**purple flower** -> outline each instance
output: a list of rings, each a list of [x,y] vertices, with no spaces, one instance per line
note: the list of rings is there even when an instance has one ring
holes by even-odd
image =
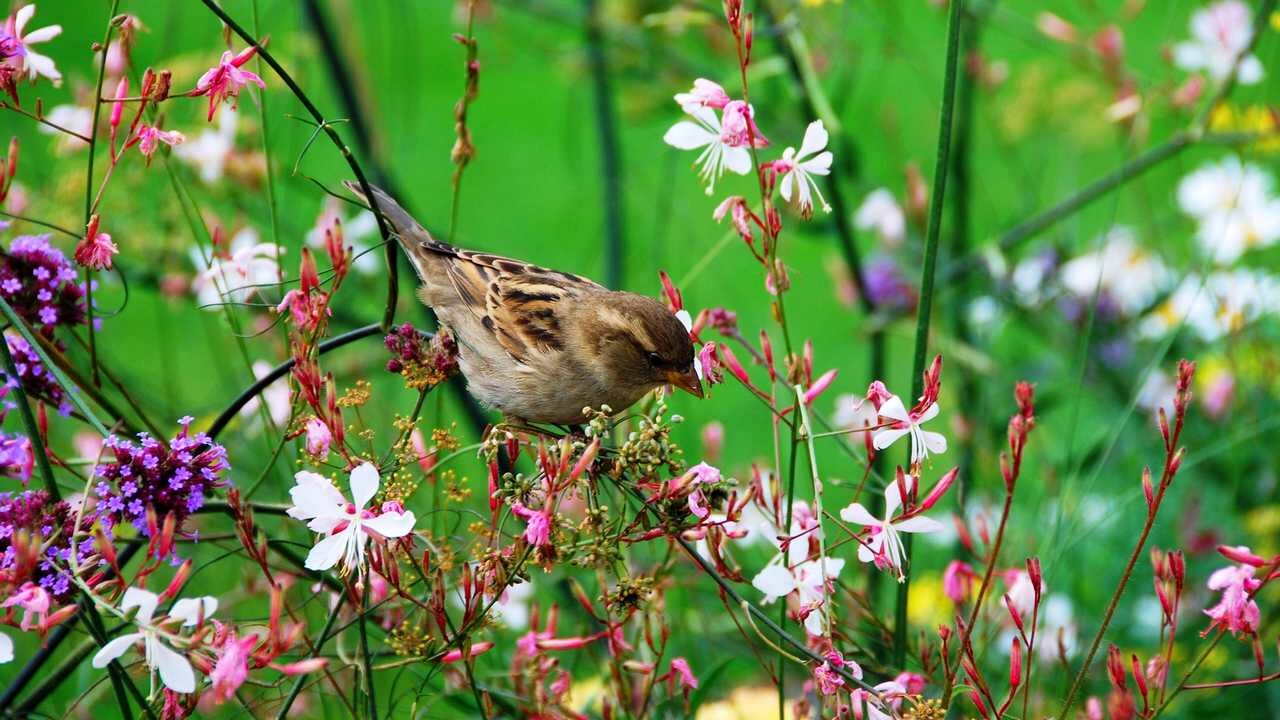
[[[173,514],[180,529],[188,517],[201,507],[212,489],[226,484],[220,476],[229,468],[224,447],[216,443],[204,433],[190,434],[190,418],[183,417],[180,432],[166,444],[144,433],[139,434],[136,443],[117,437],[109,438],[104,445],[115,454],[115,462],[100,465],[98,474],[108,482],[99,484],[96,491],[100,499],[98,519],[106,523],[129,522],[144,535],[149,535],[148,510],[153,510],[157,520],[162,521],[169,514]]]
[[[43,364],[39,356],[23,338],[16,336],[5,336],[10,353],[13,357],[18,376],[16,380],[6,372],[0,371],[0,377],[3,377],[6,388],[11,388],[20,380],[23,389],[28,395],[46,402],[55,407],[61,415],[66,416],[70,414],[73,408],[64,390]]]
[[[44,588],[58,601],[66,601],[71,593],[70,579],[61,568],[70,556],[70,544],[75,514],[65,501],[53,502],[45,490],[30,490],[19,493],[0,493],[0,571],[17,572],[24,563],[20,563],[13,541],[20,532],[31,536],[29,547],[37,547],[47,542],[43,557],[32,567],[28,565],[21,578],[12,578],[16,585],[28,580]],[[90,554],[82,549],[79,554],[80,559],[86,560]],[[34,562],[36,558],[29,558],[26,563]]]
[[[868,264],[864,277],[867,295],[875,306],[898,312],[909,312],[916,307],[916,292],[895,262],[887,258],[875,258]]]
[[[76,274],[64,254],[49,244],[48,235],[17,236],[7,250],[0,250],[0,293],[13,307],[16,313],[38,329],[46,338],[53,339],[55,327],[83,325],[86,319],[85,290],[76,283]]]

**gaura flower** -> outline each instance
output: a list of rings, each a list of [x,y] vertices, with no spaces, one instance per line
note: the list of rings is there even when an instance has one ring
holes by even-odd
[[[173,147],[184,142],[186,137],[179,131],[164,131],[152,125],[141,124],[136,132],[134,140],[138,143],[139,152],[146,158],[148,164],[161,143]]]
[[[6,633],[0,633],[0,664],[11,662],[14,658],[14,648],[12,639]]]
[[[1180,182],[1177,192],[1179,204],[1184,213],[1198,221],[1196,239],[1213,262],[1224,265],[1233,263],[1248,250],[1267,247],[1280,241],[1280,198],[1274,197],[1272,176],[1257,165],[1241,163],[1237,157],[1230,156],[1215,164],[1207,164],[1188,175]]]
[[[773,162],[773,168],[781,177],[779,191],[784,200],[791,202],[794,188],[795,200],[802,215],[807,218],[812,215],[814,195],[820,203],[824,212],[830,212],[831,208],[824,199],[814,179],[814,175],[825,176],[829,174],[833,156],[826,148],[829,136],[821,120],[816,120],[808,125],[798,154],[791,146],[785,149],[782,158]]]
[[[349,502],[330,480],[314,472],[302,471],[295,475],[296,485],[289,491],[293,504],[286,513],[292,518],[308,521],[308,529],[327,536],[315,545],[306,558],[305,567],[316,571],[328,570],[341,562],[341,573],[363,573],[365,565],[365,547],[371,535],[376,539],[397,538],[407,535],[414,529],[415,517],[413,512],[383,507],[380,513],[365,507],[378,491],[380,480],[377,468],[370,463],[363,463],[352,470],[349,479],[353,502]]]
[[[1225,0],[1193,13],[1190,24],[1192,39],[1178,44],[1174,47],[1174,61],[1178,67],[1188,70],[1204,70],[1213,80],[1222,81],[1231,74],[1238,56],[1250,46],[1254,30],[1252,26],[1252,12],[1247,4],[1238,0]],[[1258,83],[1264,75],[1264,68],[1256,55],[1250,54],[1240,58],[1236,81],[1245,85]]]
[[[888,681],[875,685],[872,692],[860,688],[853,690],[850,694],[850,700],[855,720],[892,720],[896,715],[893,711],[901,701],[902,696],[906,694],[906,688],[898,682]],[[862,715],[864,703],[866,707],[866,716]]]
[[[208,121],[212,121],[219,105],[226,100],[232,100],[232,108],[242,88],[251,83],[265,89],[265,82],[256,74],[242,69],[242,66],[256,54],[256,46],[251,46],[234,55],[229,51],[224,51],[218,64],[206,72],[197,82],[196,86],[188,95],[192,97],[207,95],[209,99]]]
[[[715,181],[724,174],[726,169],[743,176],[751,171],[752,161],[748,147],[750,135],[754,135],[757,148],[768,143],[755,127],[749,106],[741,101],[731,101],[723,109],[723,120],[711,107],[692,105],[683,108],[694,119],[679,121],[667,131],[663,139],[667,144],[682,150],[703,150],[693,164],[700,166],[699,176],[707,185],[707,195],[713,194]]]
[[[1118,224],[1110,229],[1098,240],[1099,249],[1079,256],[1063,264],[1059,272],[1059,278],[1063,287],[1076,297],[1092,299],[1097,292],[1113,302],[1124,315],[1131,317],[1139,313],[1151,303],[1167,285],[1171,274],[1159,257],[1140,246],[1133,229]]]
[[[0,607],[7,608],[15,606],[21,607],[24,611],[20,626],[22,630],[27,631],[37,628],[43,625],[47,618],[51,600],[49,593],[43,588],[29,581],[16,592],[2,603]]]
[[[890,482],[885,489],[885,509],[883,519],[877,519],[860,503],[855,502],[841,510],[840,516],[844,521],[870,527],[873,533],[867,543],[859,543],[858,558],[863,563],[874,562],[878,568],[895,570],[901,583],[906,578],[902,564],[906,553],[899,533],[933,533],[943,529],[942,523],[921,515],[894,518],[903,502],[898,482]],[[908,494],[915,479],[911,475],[905,475],[905,487]]]
[[[237,689],[247,680],[249,659],[251,652],[258,642],[256,634],[238,638],[233,630],[227,636],[219,650],[216,662],[209,676],[215,701],[219,703],[232,699]]]
[[[731,100],[721,85],[703,78],[699,78],[694,81],[693,87],[689,92],[676,94],[673,98],[682,108],[689,112],[691,108],[706,107],[717,109],[723,109]]]
[[[938,415],[940,409],[936,403],[931,403],[922,411],[907,411],[900,398],[895,395],[885,400],[879,409],[879,415],[893,422],[889,426],[875,431],[873,435],[873,444],[876,450],[883,450],[889,447],[899,438],[909,434],[911,438],[911,461],[914,465],[929,457],[930,453],[944,453],[947,448],[946,438],[940,433],[924,430],[919,426]]]
[[[1260,622],[1260,610],[1252,595],[1263,583],[1254,577],[1255,567],[1245,564],[1240,564],[1219,569],[1212,574],[1207,582],[1208,589],[1222,592],[1220,600],[1215,606],[1204,611],[1211,619],[1210,629],[1217,628],[1238,636],[1256,633]],[[1240,548],[1247,553],[1248,548]]]
[[[313,417],[305,423],[305,442],[306,452],[313,457],[325,458],[329,455],[332,438],[332,434],[327,425],[317,417]]]
[[[262,286],[274,285],[280,281],[278,258],[286,251],[281,246],[271,243],[259,243],[257,232],[251,228],[245,228],[236,234],[231,241],[229,256],[212,258],[207,269],[198,274],[191,284],[200,306],[213,311],[219,311],[218,304],[224,302],[243,302],[260,290]],[[197,255],[192,255],[197,265],[203,265],[203,260]]]
[[[550,540],[551,522],[550,512],[546,509],[535,511],[518,502],[512,505],[512,514],[525,520],[527,524],[524,536],[525,540],[532,546],[541,546],[549,544]]]
[[[86,234],[77,245],[74,252],[74,259],[82,266],[96,270],[111,269],[113,256],[119,252],[118,246],[114,243],[110,234],[99,231],[99,215],[93,215],[88,224]]]
[[[854,218],[855,225],[859,230],[874,231],[887,245],[894,246],[900,245],[905,236],[906,221],[905,213],[891,192],[885,188],[879,188],[869,193],[856,212]]]
[[[36,12],[36,7],[33,3],[22,7],[5,22],[4,33],[16,44],[13,57],[17,57],[16,66],[26,74],[28,80],[34,81],[41,76],[49,78],[55,87],[60,86],[62,77],[51,58],[35,52],[29,46],[50,40],[62,33],[62,28],[59,24],[24,33],[27,24]]]
[[[217,610],[218,602],[216,598],[207,596],[196,599],[183,599],[174,603],[167,617],[157,621],[152,619],[160,599],[156,594],[131,586],[124,593],[120,606],[122,613],[137,608],[134,620],[138,630],[113,639],[103,646],[93,657],[92,666],[101,670],[138,642],[144,643],[144,656],[150,671],[158,673],[164,686],[177,693],[192,693],[196,688],[193,668],[185,656],[169,646],[172,636],[161,627],[173,621],[180,621],[183,627],[194,626]]]

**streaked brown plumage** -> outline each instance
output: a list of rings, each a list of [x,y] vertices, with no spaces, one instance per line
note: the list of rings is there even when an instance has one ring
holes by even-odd
[[[583,409],[606,406],[619,413],[656,387],[671,383],[701,397],[702,389],[694,368],[694,347],[685,326],[663,305],[651,297],[611,290],[583,277],[491,254],[466,251],[436,240],[386,193],[374,187],[377,204],[415,268],[422,283],[418,296],[452,332],[458,344],[460,366],[473,396],[515,420],[576,425],[584,420]],[[346,182],[348,188],[363,198],[358,185]]]

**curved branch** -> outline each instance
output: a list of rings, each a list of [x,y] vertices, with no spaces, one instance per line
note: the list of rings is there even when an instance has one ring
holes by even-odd
[[[212,438],[216,438],[242,408],[258,395],[268,386],[290,372],[296,363],[295,359],[291,358],[270,371],[247,388],[216,418],[206,433]],[[381,333],[381,325],[374,323],[356,329],[322,342],[318,347],[318,353],[322,355],[328,352],[369,336]]]

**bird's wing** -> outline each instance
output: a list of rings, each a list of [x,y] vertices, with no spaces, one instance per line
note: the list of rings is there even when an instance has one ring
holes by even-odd
[[[451,254],[453,260],[448,265],[448,276],[461,302],[496,339],[506,352],[518,362],[527,364],[535,355],[558,352],[564,349],[564,330],[561,319],[567,304],[590,294],[605,290],[602,286],[586,278],[494,255],[457,249],[450,246],[430,247],[431,252]]]

